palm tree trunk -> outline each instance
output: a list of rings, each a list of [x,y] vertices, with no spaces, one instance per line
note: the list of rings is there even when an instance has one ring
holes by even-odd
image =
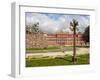
[[[76,64],[76,29],[74,29],[73,38],[74,38],[73,41],[73,59],[72,57],[73,64]]]

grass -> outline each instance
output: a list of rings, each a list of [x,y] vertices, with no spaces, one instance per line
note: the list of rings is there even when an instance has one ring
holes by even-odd
[[[67,55],[63,58],[59,57],[53,58],[46,58],[48,57],[44,58],[35,58],[37,59],[32,58],[30,59],[26,58],[26,67],[34,67],[47,66],[54,66],[67,65],[73,65],[72,58],[72,56]],[[77,63],[74,65],[88,64],[89,64],[89,54],[87,54],[83,55],[77,56]]]
[[[61,46],[50,46],[52,47],[42,48],[26,48],[26,53],[40,53],[43,52],[41,53],[50,52],[61,52],[62,50]],[[65,50],[69,51],[73,50],[73,47],[71,46],[65,46],[67,47],[63,46],[62,46],[64,51],[67,51]]]
[[[59,48],[61,47],[55,46],[51,47],[43,48],[26,48],[26,52],[32,52],[34,53],[39,52],[37,53],[42,52],[53,51],[57,51],[61,49]]]
[[[59,47],[58,47],[54,46],[56,47],[52,47],[42,48],[28,48],[25,50],[50,50],[55,49],[59,49]]]
[[[32,53],[30,52],[35,53],[39,53],[44,52],[42,53],[49,52],[58,52],[62,51],[61,46],[51,46],[50,48],[50,46],[46,48],[26,48],[26,53]],[[66,46],[62,48],[64,49],[62,50],[67,51],[65,50],[69,51],[73,50],[73,47],[71,46]],[[84,47],[82,48],[88,48],[88,46],[76,46],[77,49],[80,48]]]

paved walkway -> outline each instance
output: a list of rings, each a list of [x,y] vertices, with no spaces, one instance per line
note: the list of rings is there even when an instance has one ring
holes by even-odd
[[[42,57],[47,57],[45,56],[52,57],[62,57],[68,54],[68,55],[72,55],[73,53],[73,51],[65,51],[67,52],[62,53],[64,52],[53,52],[41,53],[28,53],[26,54],[26,58],[29,57],[39,57],[37,58]],[[89,48],[79,48],[76,52],[77,55],[84,54],[88,54],[89,52]]]

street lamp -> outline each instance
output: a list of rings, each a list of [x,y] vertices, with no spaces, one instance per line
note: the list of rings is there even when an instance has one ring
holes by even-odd
[[[71,23],[70,21],[70,27],[71,25],[70,30],[73,31],[73,53],[72,60],[73,64],[76,64],[77,59],[76,56],[76,31],[80,30],[76,27],[79,25],[78,22],[78,20],[77,22],[74,18]]]

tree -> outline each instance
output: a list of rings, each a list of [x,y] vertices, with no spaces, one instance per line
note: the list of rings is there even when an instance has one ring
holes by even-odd
[[[85,44],[89,43],[90,41],[89,36],[90,38],[89,34],[90,36],[89,32],[90,26],[88,25],[85,29],[84,33],[83,33],[82,37],[85,42]]]
[[[40,32],[39,27],[39,23],[37,23],[39,22],[35,23],[31,26],[32,25],[26,25],[26,33],[36,33]]]
[[[39,29],[39,23],[37,22],[38,23],[34,23],[31,28],[32,35],[34,36],[34,42],[35,40],[34,44],[36,44],[34,46],[38,48],[46,48],[47,46],[46,42],[47,44],[46,39],[46,37],[45,37],[43,32]]]
[[[76,56],[76,30],[78,30],[77,26],[79,25],[78,22],[78,20],[77,22],[74,18],[71,23],[70,21],[70,27],[71,25],[70,30],[73,31],[73,57],[72,58],[73,64],[76,64],[76,59],[77,61]]]
[[[34,33],[38,33],[39,31],[39,23],[37,22],[38,23],[34,23],[31,28],[31,32]]]
[[[30,34],[31,33],[30,30],[30,26],[26,25],[26,34]]]

